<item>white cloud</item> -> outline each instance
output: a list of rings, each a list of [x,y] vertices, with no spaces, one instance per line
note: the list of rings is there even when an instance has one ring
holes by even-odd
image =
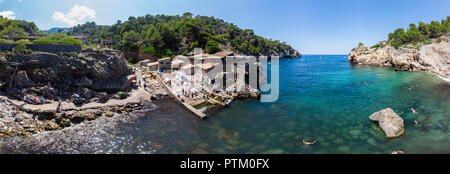
[[[2,11],[1,13],[0,11],[0,16],[1,16],[8,19],[15,19],[16,17],[14,12],[12,11]]]
[[[71,8],[71,9],[67,14],[61,13],[63,12],[58,12],[58,11],[53,14],[53,19],[67,24],[72,27],[76,25],[81,24],[89,20],[92,20],[96,18],[96,14],[95,10],[91,9],[86,6],[82,5],[76,5]]]
[[[5,0],[0,0],[0,3],[4,1]],[[18,0],[18,2],[22,2],[22,0]]]

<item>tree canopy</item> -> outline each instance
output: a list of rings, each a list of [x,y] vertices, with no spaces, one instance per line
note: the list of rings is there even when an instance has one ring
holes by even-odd
[[[90,22],[73,27],[68,33],[68,35],[82,35],[87,36],[87,44],[97,44],[103,39],[114,41],[114,49],[131,50],[139,50],[142,52],[148,53],[163,57],[175,54],[185,54],[197,47],[202,48],[211,54],[220,51],[222,47],[248,54],[256,55],[261,54],[271,54],[291,47],[290,46],[277,40],[268,39],[255,35],[254,30],[245,29],[241,29],[235,25],[213,17],[201,16],[195,16],[191,13],[185,13],[182,15],[147,15],[139,17],[130,17],[126,22],[119,21],[115,24],[110,26],[103,26]]]
[[[388,43],[397,48],[403,45],[410,44],[416,44],[422,42],[427,42],[431,39],[439,38],[441,36],[446,35],[450,33],[450,15],[445,19],[441,20],[441,22],[437,21],[432,21],[428,24],[423,22],[419,22],[417,27],[415,23],[410,24],[408,29],[400,28],[389,34],[389,38]]]
[[[0,16],[0,37],[9,38],[23,38],[31,36],[40,34],[38,29],[36,25],[32,22],[28,22],[23,20],[15,20],[4,18]]]

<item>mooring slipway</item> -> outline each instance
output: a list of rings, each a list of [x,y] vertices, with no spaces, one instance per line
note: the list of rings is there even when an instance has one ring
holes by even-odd
[[[171,96],[176,100],[177,100],[177,102],[181,104],[188,110],[194,114],[202,119],[204,119],[208,117],[207,115],[201,112],[192,106],[185,102],[181,101],[177,98],[177,95],[175,91],[165,83],[159,74],[155,73],[156,79],[159,83],[163,85],[164,88],[169,94]]]

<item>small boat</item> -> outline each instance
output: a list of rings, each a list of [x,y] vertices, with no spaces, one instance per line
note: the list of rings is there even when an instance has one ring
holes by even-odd
[[[230,105],[233,100],[231,99],[229,99],[225,101],[225,105],[227,106]]]

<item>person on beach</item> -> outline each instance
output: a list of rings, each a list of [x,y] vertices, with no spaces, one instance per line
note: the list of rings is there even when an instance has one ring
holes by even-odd
[[[38,117],[39,117],[40,110],[38,109],[39,110],[35,110],[34,109],[32,118],[34,119]]]
[[[414,113],[412,114],[417,114],[416,110],[415,110],[412,106],[410,110]]]
[[[20,110],[18,106],[15,107],[15,112],[13,116],[14,117],[18,116],[20,114]]]
[[[60,97],[58,104],[58,106],[56,112],[59,113],[61,112],[61,104],[62,102]]]
[[[318,140],[311,142],[307,141],[303,139],[303,144],[308,145],[314,145],[317,141]]]

